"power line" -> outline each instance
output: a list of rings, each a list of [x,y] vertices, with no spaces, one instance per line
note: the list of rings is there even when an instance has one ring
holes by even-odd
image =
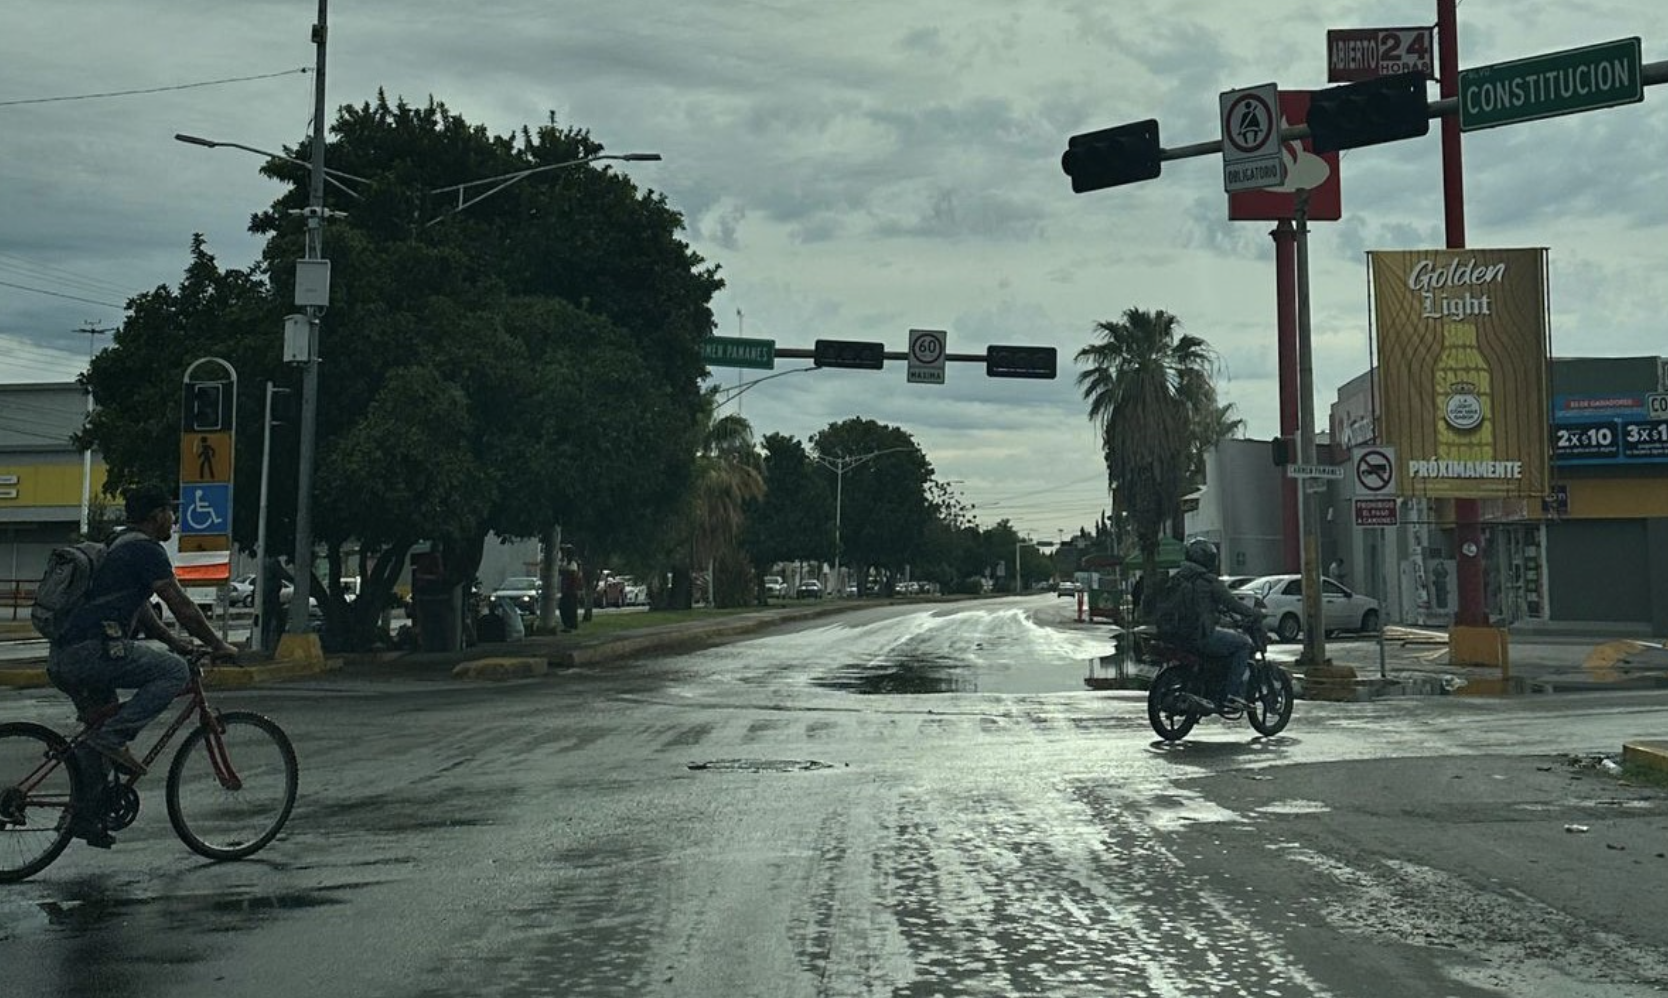
[[[0,285],[20,290],[106,307],[120,309],[126,308],[124,304],[116,304],[28,286],[0,280]]]
[[[72,95],[0,101],[0,107],[26,105],[150,94],[243,82],[256,81],[311,71],[307,66],[295,69],[260,75],[231,78],[151,88]]]

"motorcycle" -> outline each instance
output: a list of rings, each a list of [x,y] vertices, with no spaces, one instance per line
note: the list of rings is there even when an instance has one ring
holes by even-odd
[[[1155,732],[1166,741],[1181,741],[1202,717],[1214,715],[1236,721],[1240,713],[1216,702],[1226,682],[1227,660],[1207,657],[1159,640],[1155,628],[1145,626],[1135,629],[1142,659],[1158,670],[1149,688],[1147,700],[1148,719]],[[1294,693],[1290,674],[1278,664],[1267,661],[1268,634],[1260,619],[1238,623],[1236,628],[1251,639],[1253,648],[1244,698],[1249,706],[1244,713],[1252,728],[1264,736],[1275,736],[1286,727],[1292,714]]]

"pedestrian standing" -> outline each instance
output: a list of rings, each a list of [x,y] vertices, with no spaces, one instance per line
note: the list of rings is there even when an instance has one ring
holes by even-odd
[[[578,601],[582,585],[581,570],[575,554],[573,545],[565,543],[559,546],[558,575],[558,607],[563,633],[570,633],[577,630],[578,620]]]
[[[1328,567],[1326,573],[1328,577],[1340,583],[1344,582],[1347,576],[1345,562],[1341,557],[1335,557]]]

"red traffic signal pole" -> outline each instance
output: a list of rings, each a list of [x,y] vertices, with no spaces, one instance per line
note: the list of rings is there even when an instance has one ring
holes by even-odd
[[[1455,620],[1456,625],[1482,627],[1488,624],[1485,599],[1483,539],[1479,499],[1459,499],[1454,502],[1458,607]],[[1458,113],[1441,117],[1441,136],[1444,185],[1444,213],[1446,244],[1449,249],[1463,248],[1466,244],[1460,122]],[[1437,0],[1437,27],[1439,62],[1439,96],[1444,99],[1458,99],[1459,63],[1457,33],[1457,0]]]

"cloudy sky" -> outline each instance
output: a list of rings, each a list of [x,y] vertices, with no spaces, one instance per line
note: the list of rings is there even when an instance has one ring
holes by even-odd
[[[987,525],[1005,517],[1043,541],[1091,523],[1106,505],[1102,464],[1069,361],[1101,321],[1132,307],[1170,310],[1221,354],[1220,390],[1261,438],[1278,431],[1272,250],[1268,223],[1228,222],[1218,157],[1174,160],[1150,183],[1074,196],[1058,162],[1069,135],[1154,116],[1170,148],[1218,139],[1218,93],[1272,81],[1288,89],[1326,87],[1325,29],[1435,23],[1432,0],[1325,2],[938,0],[719,0],[699,5],[637,0],[337,0],[329,6],[328,105],[366,102],[380,89],[418,103],[431,95],[498,134],[548,118],[586,128],[612,152],[659,151],[665,161],[623,165],[685,214],[690,241],[729,282],[714,304],[719,334],[772,338],[779,347],[809,347],[817,337],[878,340],[901,352],[912,328],[946,329],[951,352],[978,352],[991,343],[1046,343],[1060,349],[1062,377],[1051,381],[987,380],[980,364],[950,364],[945,386],[907,385],[901,361],[880,372],[819,371],[778,377],[743,393],[736,403],[758,431],[807,437],[832,421],[859,415],[906,428]],[[275,150],[308,134],[313,84],[315,0],[21,0],[8,6],[0,56],[0,381],[68,380],[84,366],[90,338],[76,329],[119,325],[127,296],[180,279],[191,233],[201,231],[224,266],[245,266],[259,253],[246,221],[279,193],[251,154],[175,143],[179,131]],[[1464,147],[1468,242],[1475,247],[1550,247],[1554,352],[1565,356],[1667,353],[1668,245],[1662,226],[1668,194],[1668,90],[1649,89],[1642,104],[1467,134]],[[1368,363],[1366,250],[1443,246],[1439,141],[1430,137],[1344,154],[1344,220],[1315,225],[1311,243],[1317,412]],[[1461,66],[1470,67],[1637,35],[1647,63],[1668,59],[1668,5],[1650,0],[1466,0],[1459,7]],[[717,371],[726,386],[759,374]]]

